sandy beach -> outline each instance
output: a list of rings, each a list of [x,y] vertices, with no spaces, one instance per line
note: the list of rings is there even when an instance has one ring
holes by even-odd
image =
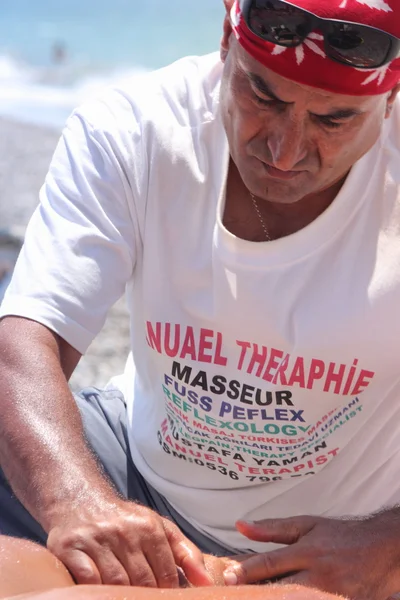
[[[59,132],[28,125],[0,119],[0,230],[10,230],[21,236],[38,202],[38,195],[59,137]],[[122,373],[128,353],[129,343],[129,322],[124,299],[121,299],[111,310],[105,326],[78,366],[70,382],[72,389],[77,390],[87,386],[103,387],[111,377]]]

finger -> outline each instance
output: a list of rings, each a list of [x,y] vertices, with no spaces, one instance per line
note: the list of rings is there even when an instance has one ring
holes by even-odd
[[[187,579],[183,571],[180,567],[177,567],[177,570],[179,582],[179,588],[190,588],[192,587],[188,580]]]
[[[61,562],[63,563],[70,573],[77,585],[102,585],[102,579],[99,571],[94,561],[84,552],[77,550],[71,550],[62,554],[58,554],[54,553]]]
[[[242,563],[228,568],[224,571],[224,577],[225,585],[245,585],[260,582],[266,580],[273,579],[280,576],[301,571],[308,566],[308,562],[303,552],[301,552],[295,546],[279,549],[269,552],[255,555],[246,560]]]
[[[178,528],[165,518],[164,523],[165,530],[176,565],[182,569],[189,583],[197,587],[210,586],[214,584],[211,576],[206,569],[202,552],[182,534]]]
[[[152,568],[146,556],[142,553],[131,553],[125,552],[121,544],[121,548],[118,552],[117,557],[124,567],[128,575],[128,586],[133,586],[149,588],[157,588],[157,581]]]
[[[256,541],[278,543],[289,545],[298,542],[300,538],[310,532],[315,526],[320,518],[317,517],[303,516],[280,519],[271,519],[255,522],[239,520],[236,524],[236,528],[241,534],[250,539]]]
[[[154,580],[157,587],[165,589],[178,588],[179,586],[179,579],[177,567],[174,556],[167,537],[164,530],[162,529],[162,535],[159,536],[159,539],[153,537],[151,547],[147,544],[143,544],[143,551],[154,576]]]
[[[113,550],[120,562],[124,567],[129,577],[129,585],[150,588],[164,588],[179,587],[179,581],[176,564],[168,541],[165,533],[162,520],[158,519],[148,531],[148,535],[143,537],[138,547],[137,531],[126,529],[123,542],[116,544]]]
[[[130,579],[124,567],[108,546],[94,545],[96,546],[89,546],[85,551],[90,558],[95,564],[100,574],[102,584],[105,585],[126,586],[130,586]]]

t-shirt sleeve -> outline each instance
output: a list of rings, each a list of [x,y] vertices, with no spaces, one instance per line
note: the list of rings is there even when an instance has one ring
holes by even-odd
[[[53,157],[48,174],[40,194],[40,203],[28,226],[24,244],[11,282],[0,309],[0,318],[7,315],[20,316],[40,322],[57,333],[82,354],[103,326],[109,309],[124,292],[128,280],[132,277],[137,256],[138,242],[137,226],[134,222],[134,192],[123,161],[124,142],[118,143],[118,134],[97,131],[77,112],[69,120]]]

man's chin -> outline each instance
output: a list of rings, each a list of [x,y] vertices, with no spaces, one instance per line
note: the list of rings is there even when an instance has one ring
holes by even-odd
[[[301,181],[299,177],[299,181],[276,181],[274,180],[264,181],[261,188],[264,187],[264,193],[260,193],[259,198],[275,204],[286,205],[292,205],[298,203],[306,197],[315,193],[314,187],[309,182]]]
[[[307,196],[311,194],[305,193],[299,194],[298,190],[290,192],[282,193],[275,192],[268,190],[266,194],[263,197],[263,199],[272,204],[280,205],[284,205],[288,206],[297,204]]]

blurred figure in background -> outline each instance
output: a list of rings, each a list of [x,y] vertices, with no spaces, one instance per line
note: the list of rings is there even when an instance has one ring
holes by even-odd
[[[64,43],[59,41],[54,44],[51,51],[52,63],[55,65],[61,65],[65,63],[67,59],[67,54],[66,47]]]

